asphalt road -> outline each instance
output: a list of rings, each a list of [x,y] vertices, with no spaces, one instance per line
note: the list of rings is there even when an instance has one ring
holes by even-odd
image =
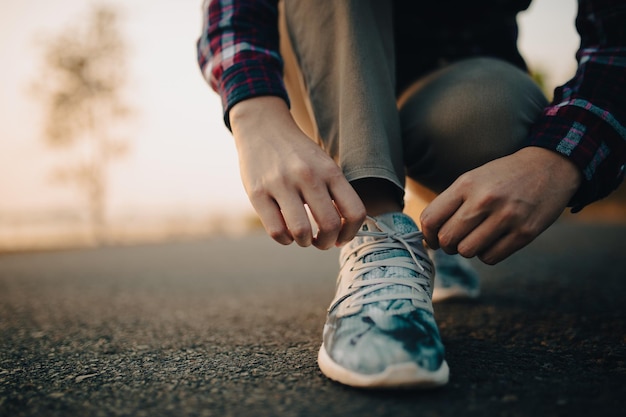
[[[483,277],[483,295],[478,302],[437,304],[436,311],[451,368],[450,385],[433,391],[363,391],[341,386],[322,377],[315,362],[326,308],[333,294],[337,251],[324,252],[276,245],[263,235],[248,237],[155,245],[0,255],[0,416],[510,416],[623,416],[626,402],[626,225],[578,225],[561,221],[523,251],[495,267],[478,266]]]

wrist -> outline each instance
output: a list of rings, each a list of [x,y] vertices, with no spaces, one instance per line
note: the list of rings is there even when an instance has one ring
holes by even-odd
[[[544,170],[546,174],[556,179],[566,189],[570,190],[572,195],[577,191],[582,183],[583,177],[581,171],[575,163],[562,154],[550,149],[534,146],[530,146],[517,151],[527,157],[531,163],[538,165],[538,169]]]
[[[274,96],[259,96],[243,100],[235,104],[229,111],[229,118],[233,131],[238,128],[242,128],[249,126],[258,128],[259,123],[274,123],[290,115],[289,109],[286,103],[282,98]]]
[[[240,153],[247,149],[259,149],[258,146],[285,150],[285,146],[293,145],[299,137],[307,138],[299,128],[293,118],[285,101],[278,97],[272,96],[261,96],[248,99],[238,103],[230,110],[231,127],[236,147]]]

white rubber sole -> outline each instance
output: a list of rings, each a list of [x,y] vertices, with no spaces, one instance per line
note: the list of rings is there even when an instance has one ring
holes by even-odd
[[[401,364],[392,365],[386,368],[383,372],[376,374],[360,374],[345,368],[334,362],[327,353],[323,343],[318,354],[318,364],[322,373],[332,380],[350,386],[359,388],[382,389],[407,388],[420,389],[425,389],[439,387],[445,385],[449,379],[449,368],[445,360],[437,371],[429,371],[421,368],[413,362]]]

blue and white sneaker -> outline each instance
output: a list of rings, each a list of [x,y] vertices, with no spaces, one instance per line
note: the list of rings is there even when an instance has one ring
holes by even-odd
[[[436,250],[429,250],[436,271],[432,301],[437,302],[454,299],[476,299],[480,294],[480,280],[478,274],[468,260],[457,254],[453,255],[447,254],[440,249]]]
[[[449,377],[449,369],[444,357],[444,349],[434,317],[431,299],[433,266],[422,243],[423,236],[411,218],[403,213],[390,213],[374,218],[368,217],[355,238],[340,251],[340,267],[336,295],[329,308],[323,335],[323,343],[318,354],[318,363],[322,372],[331,379],[350,386],[366,388],[396,388],[405,387],[426,388],[446,385]]]

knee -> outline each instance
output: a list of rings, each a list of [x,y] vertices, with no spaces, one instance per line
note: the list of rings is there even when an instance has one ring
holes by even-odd
[[[426,177],[436,183],[427,186],[436,190],[445,188],[461,174],[494,159],[514,152],[519,149],[527,135],[530,127],[548,102],[538,87],[526,73],[503,61],[487,58],[476,58],[459,62],[432,74],[414,84],[399,100],[399,105],[407,170],[409,176],[419,181]]]

